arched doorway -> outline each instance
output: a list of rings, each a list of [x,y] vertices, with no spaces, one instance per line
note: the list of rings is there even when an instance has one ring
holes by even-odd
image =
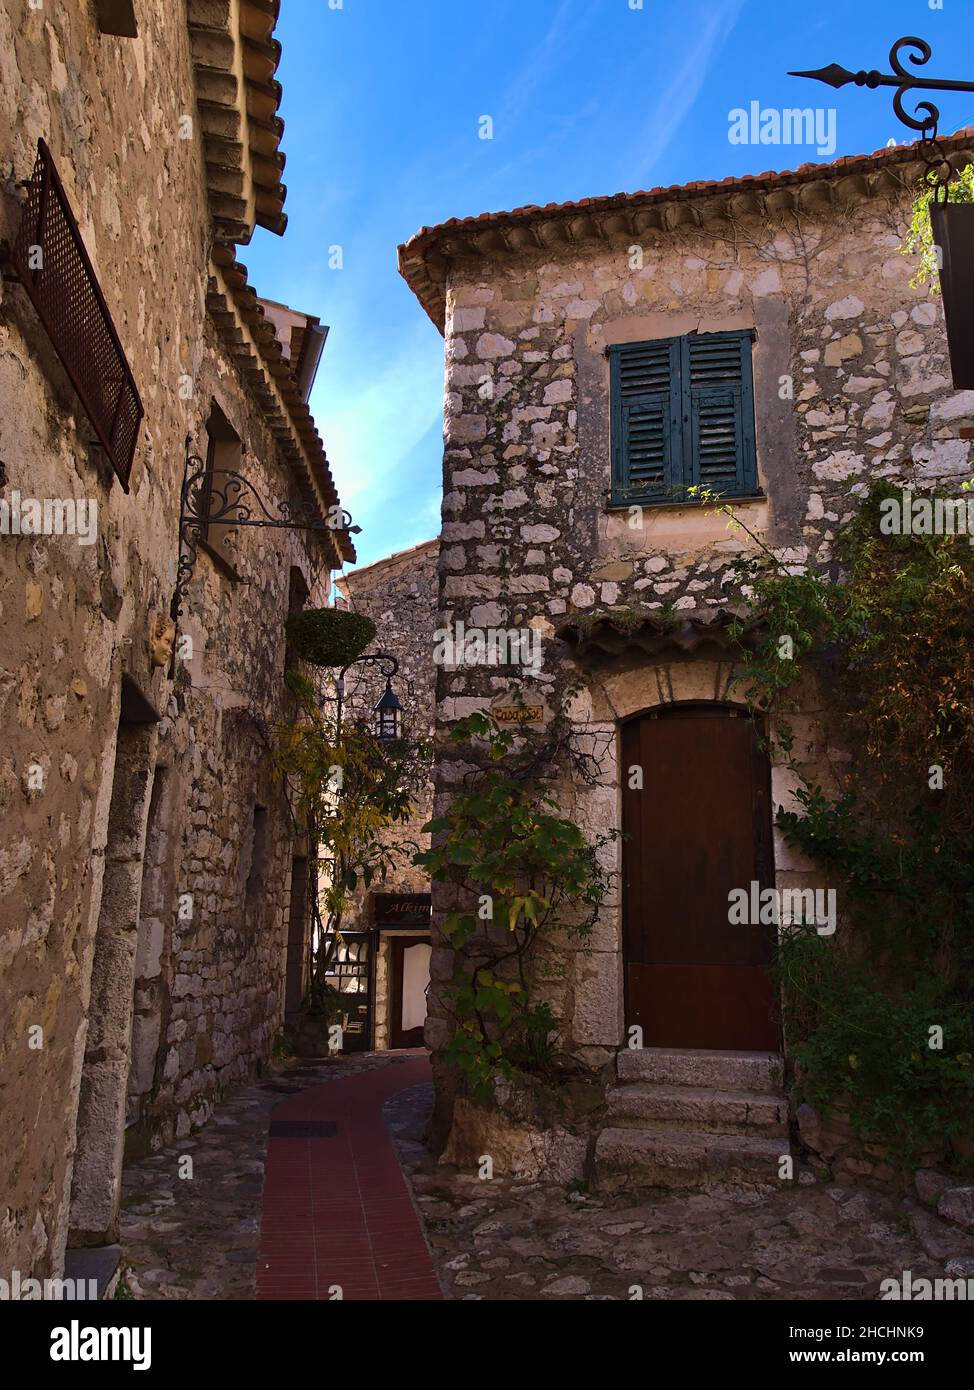
[[[774,887],[769,764],[753,723],[741,707],[715,702],[686,702],[658,707],[628,719],[621,727],[623,807],[623,916],[627,1025],[643,1028],[642,1046],[777,1051],[780,1039],[776,994],[768,973],[775,942],[775,926],[731,924],[728,905],[731,890]]]

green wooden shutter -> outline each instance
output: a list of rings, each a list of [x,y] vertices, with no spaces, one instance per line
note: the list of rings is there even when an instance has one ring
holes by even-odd
[[[679,339],[665,339],[633,344],[614,345],[610,350],[612,465],[611,501],[618,505],[648,501],[672,500],[682,475],[679,372]]]
[[[687,336],[681,342],[681,368],[684,427],[684,476],[686,484],[705,487],[726,496],[754,495],[758,491],[756,466],[750,332],[728,332]]]
[[[612,471],[610,500],[613,505],[686,501],[689,486],[705,487],[728,497],[758,494],[756,465],[751,347],[753,336],[750,330],[685,336],[610,347]]]

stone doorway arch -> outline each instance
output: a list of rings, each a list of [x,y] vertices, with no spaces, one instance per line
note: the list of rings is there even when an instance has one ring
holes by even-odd
[[[599,775],[595,785],[575,787],[571,807],[578,823],[591,835],[622,827],[623,778],[619,729],[632,717],[684,703],[705,702],[747,709],[736,680],[740,670],[729,652],[720,652],[712,641],[704,654],[634,652],[582,662],[583,681],[568,710],[576,738],[583,747],[598,749]],[[605,847],[605,865],[615,876],[616,890],[610,893],[585,949],[575,953],[572,971],[570,1034],[580,1056],[599,1066],[626,1041],[625,964],[622,891],[624,846],[618,841]],[[792,719],[803,734],[802,759],[818,764],[822,758],[821,693],[813,682],[801,691],[800,710]],[[813,866],[773,828],[774,881],[778,887],[814,885],[820,879]],[[776,752],[770,756],[771,813],[779,805],[791,806],[795,775]]]

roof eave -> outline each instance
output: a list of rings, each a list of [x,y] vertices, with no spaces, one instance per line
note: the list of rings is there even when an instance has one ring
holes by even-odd
[[[807,164],[795,170],[675,186],[543,206],[526,206],[506,212],[489,213],[423,228],[398,248],[398,269],[441,334],[445,331],[446,285],[451,267],[486,260],[604,243],[719,220],[728,216],[760,215],[788,208],[824,211],[909,186],[921,178],[926,166],[914,145],[892,147],[867,155],[845,157],[828,164]],[[940,144],[956,173],[974,159],[974,128],[943,139]]]
[[[231,245],[215,246],[206,306],[229,351],[248,380],[264,416],[279,445],[282,454],[304,491],[311,497],[322,520],[328,526],[331,509],[341,505],[322,440],[272,324],[267,317],[255,291],[248,283],[248,270],[236,258]],[[329,527],[327,534],[319,532],[332,546],[337,567],[356,559],[356,549],[347,530]]]
[[[288,222],[283,210],[287,190],[281,180],[286,160],[279,147],[285,126],[277,113],[283,93],[274,76],[281,57],[281,44],[272,36],[280,11],[280,0],[187,0],[187,16],[205,163],[206,180],[215,235],[222,240],[247,245],[257,225],[281,236]]]

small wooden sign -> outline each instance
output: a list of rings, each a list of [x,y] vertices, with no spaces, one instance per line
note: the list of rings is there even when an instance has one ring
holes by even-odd
[[[519,725],[543,722],[544,711],[542,705],[528,705],[524,706],[502,706],[491,709],[491,715],[498,724],[515,724]]]
[[[414,926],[429,926],[431,918],[431,898],[429,894],[385,894],[375,893],[374,898],[374,922],[377,927]]]

